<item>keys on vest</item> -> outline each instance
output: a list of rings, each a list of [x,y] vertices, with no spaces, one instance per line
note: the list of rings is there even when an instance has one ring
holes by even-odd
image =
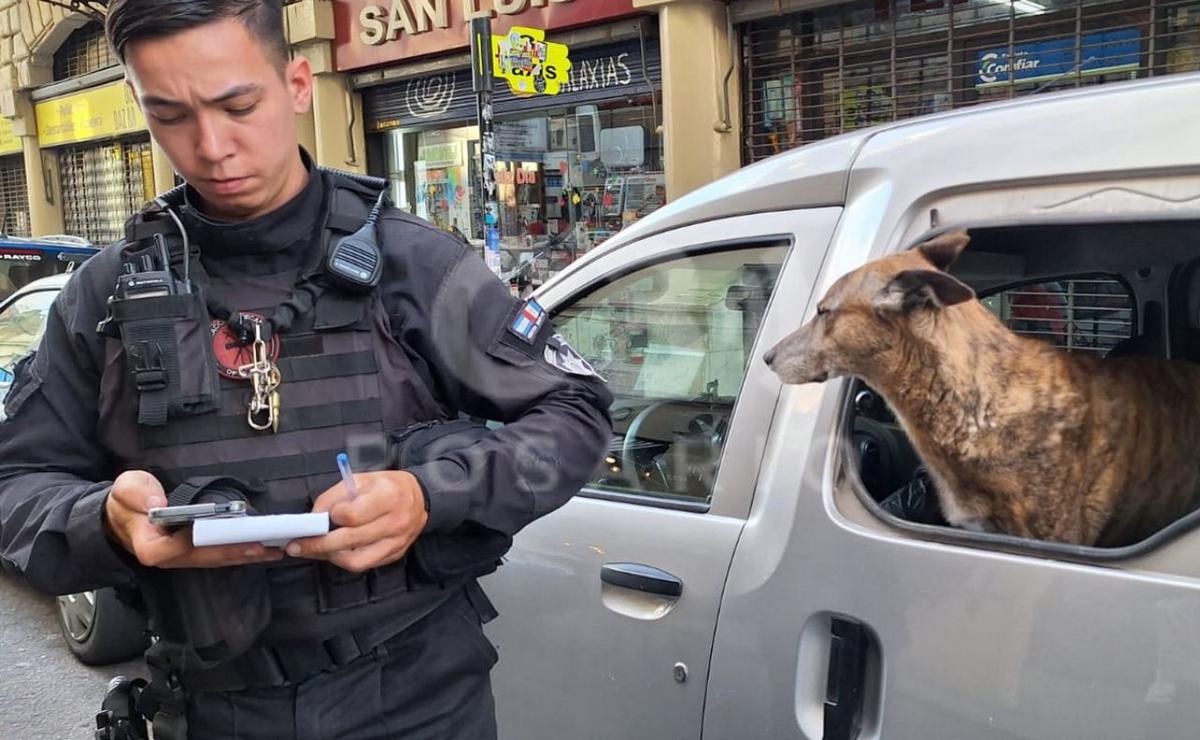
[[[252,386],[252,392],[247,414],[247,422],[253,429],[261,431],[269,428],[274,432],[278,432],[281,401],[278,389],[283,378],[276,364],[272,361],[268,346],[262,336],[262,323],[254,323],[255,338],[252,344],[252,362],[239,367],[238,372],[241,377],[250,379]]]

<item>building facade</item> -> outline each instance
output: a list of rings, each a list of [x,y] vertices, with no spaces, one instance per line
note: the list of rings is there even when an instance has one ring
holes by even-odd
[[[376,0],[285,0],[287,32],[294,53],[308,57],[316,75],[313,112],[301,122],[302,141],[322,165],[390,177],[395,203],[475,242],[481,242],[479,142],[466,31],[471,17],[488,15],[497,34],[517,25],[546,29],[548,40],[568,44],[574,64],[559,96],[517,97],[500,88],[495,99],[500,235],[513,270],[529,259],[540,273],[552,272],[639,217],[741,166],[803,144],[876,123],[1047,91],[1200,69],[1200,0],[857,0],[835,4],[812,0]],[[22,235],[70,232],[102,243],[118,236],[122,215],[176,181],[170,166],[152,143],[97,24],[76,13],[36,0],[0,0],[0,233]]]
[[[742,159],[746,164],[811,141],[876,124],[993,101],[1109,82],[1200,70],[1200,2],[1193,0],[869,0],[787,12],[787,5],[745,0],[736,4],[744,90]],[[1071,140],[1072,131],[1035,133]],[[1019,146],[1023,132],[1014,132],[1008,146]]]

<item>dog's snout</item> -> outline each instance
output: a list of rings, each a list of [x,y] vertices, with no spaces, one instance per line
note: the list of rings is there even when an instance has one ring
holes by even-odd
[[[768,366],[772,365],[775,359],[776,355],[776,348],[772,348],[763,355],[763,360]]]

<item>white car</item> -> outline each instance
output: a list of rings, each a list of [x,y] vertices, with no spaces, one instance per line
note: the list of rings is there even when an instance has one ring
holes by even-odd
[[[69,649],[81,662],[91,665],[102,665],[124,661],[139,655],[148,645],[145,617],[118,599],[112,588],[57,597],[59,624]],[[18,289],[0,305],[0,395],[4,394],[11,383],[15,363],[37,345],[43,332],[51,304],[72,274],[68,272],[36,280]],[[0,405],[0,418],[4,411]]]
[[[18,289],[0,304],[0,396],[6,393],[12,379],[15,364],[37,344],[43,332],[51,304],[71,274],[65,273],[36,280]],[[0,419],[4,411],[0,406]]]

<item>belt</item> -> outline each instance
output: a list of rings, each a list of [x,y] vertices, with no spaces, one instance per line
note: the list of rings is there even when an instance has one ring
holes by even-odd
[[[473,580],[451,591],[428,612],[395,630],[381,630],[376,626],[347,632],[319,642],[259,643],[237,657],[210,669],[179,671],[178,684],[186,693],[231,692],[299,684],[317,673],[335,670],[364,657],[386,653],[386,643],[402,638],[411,628],[448,607],[457,599],[462,599],[480,615],[481,621],[487,622],[496,616],[496,611],[477,582]]]
[[[373,654],[385,640],[366,641],[353,633],[346,633],[320,642],[289,645],[258,644],[232,660],[210,669],[199,671],[184,671],[179,678],[180,685],[185,692],[229,692],[297,684],[309,677],[323,671],[330,671],[348,664],[364,656]]]

